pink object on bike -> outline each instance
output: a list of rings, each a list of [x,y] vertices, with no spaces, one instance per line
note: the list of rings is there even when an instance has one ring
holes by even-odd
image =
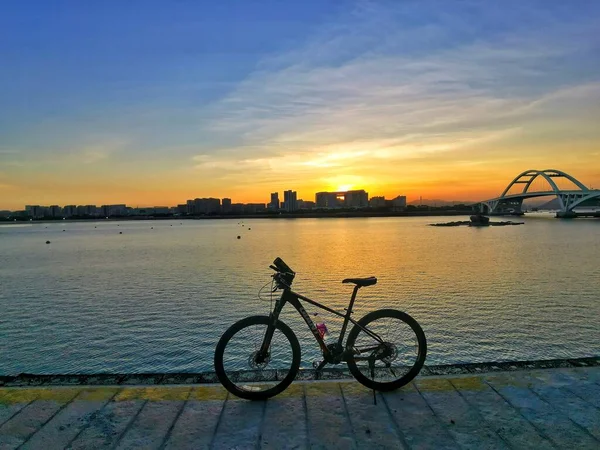
[[[315,325],[322,339],[327,333],[328,335],[328,330],[325,324],[326,323],[319,323]]]

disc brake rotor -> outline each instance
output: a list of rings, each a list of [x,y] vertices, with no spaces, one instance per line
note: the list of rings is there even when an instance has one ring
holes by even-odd
[[[258,351],[252,353],[249,357],[248,362],[250,368],[259,370],[263,369],[267,367],[270,361],[270,354],[267,354],[263,361],[259,362],[257,361]]]

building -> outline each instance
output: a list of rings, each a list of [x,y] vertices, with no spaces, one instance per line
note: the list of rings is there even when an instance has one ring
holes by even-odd
[[[25,208],[26,215],[31,217],[34,218],[40,218],[44,216],[44,207],[43,207],[39,205],[26,205]]]
[[[364,208],[369,206],[368,197],[368,193],[363,190],[351,190],[353,191],[335,192],[320,192],[316,194],[316,208],[325,208],[329,209],[336,208]]]
[[[182,215],[186,215],[187,213],[187,204],[178,204],[175,208],[174,214]]]
[[[52,218],[62,217],[62,209],[60,206],[56,205],[51,205],[49,208],[49,216],[54,217]]]
[[[75,216],[77,213],[77,209],[76,205],[68,205],[63,208],[63,216],[67,218],[70,217]]]
[[[407,204],[406,200],[406,196],[398,196],[392,200],[392,208],[397,211],[400,211],[405,209]]]
[[[271,200],[269,204],[268,205],[268,209],[276,211],[279,210],[280,206],[280,200],[279,202],[278,192],[274,192],[276,193],[271,193]]]
[[[266,210],[266,205],[263,203],[248,203],[243,206],[243,213],[248,214],[264,213]]]
[[[197,199],[187,201],[187,210],[188,214],[193,215],[205,215],[216,214],[220,213],[221,209],[221,201],[217,198],[195,198]]]
[[[296,191],[288,190],[289,191],[284,191],[284,204],[282,205],[282,209],[284,209],[289,212],[295,211],[298,209],[297,202],[297,193]]]
[[[116,204],[114,205],[103,205],[100,207],[101,213],[104,217],[123,216],[127,215],[127,206],[124,204]]]
[[[223,198],[221,202],[221,212],[224,214],[228,214],[232,212],[232,202],[230,198]]]
[[[379,208],[384,207],[386,206],[386,202],[384,197],[382,196],[375,196],[370,198],[369,202],[369,206],[372,208]]]

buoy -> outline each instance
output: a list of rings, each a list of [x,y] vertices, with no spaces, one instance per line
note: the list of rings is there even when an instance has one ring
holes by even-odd
[[[96,226],[93,228],[98,228]]]
[[[46,242],[46,244],[50,244],[51,243],[48,239]]]
[[[67,230],[64,229],[61,231],[65,232]]]
[[[119,234],[122,234],[122,232],[119,232]]]
[[[150,228],[153,229],[153,227]]]
[[[241,239],[241,235],[240,237],[238,234],[237,239]]]
[[[252,230],[251,229],[249,226],[248,230]]]

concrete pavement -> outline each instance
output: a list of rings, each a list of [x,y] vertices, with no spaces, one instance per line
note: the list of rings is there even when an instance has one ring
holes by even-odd
[[[412,449],[555,448],[600,449],[600,367],[591,367],[540,369],[476,374],[421,377],[401,390],[377,395],[377,406],[373,402],[373,393],[356,382],[347,380],[295,382],[282,394],[266,402],[251,402],[234,398],[218,385],[96,386],[8,387],[0,388],[0,449],[123,449],[136,448],[153,449],[336,448],[407,448]]]

